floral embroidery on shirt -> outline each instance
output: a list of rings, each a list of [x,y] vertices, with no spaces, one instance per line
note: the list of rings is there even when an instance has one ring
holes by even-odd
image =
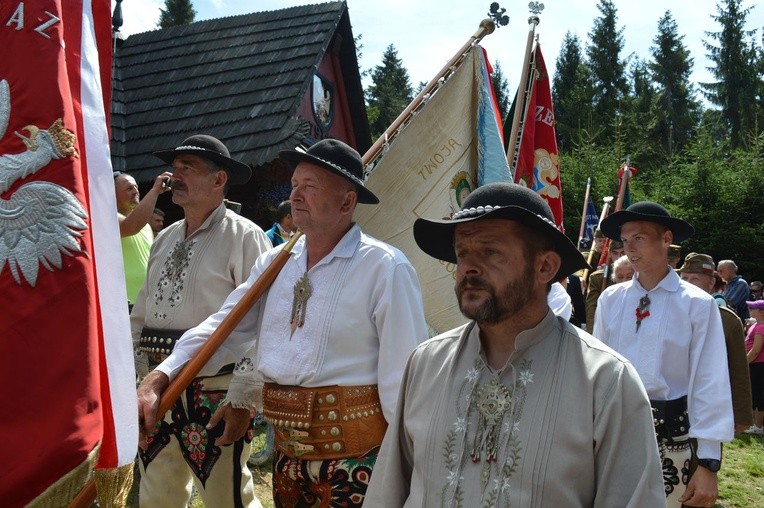
[[[180,304],[183,297],[182,293],[184,288],[185,279],[187,278],[190,261],[194,254],[193,248],[197,240],[186,242],[179,240],[166,259],[163,267],[153,296],[156,305],[166,300],[172,308]],[[156,318],[163,319],[168,316],[164,313],[158,311],[154,313]]]
[[[446,437],[443,446],[443,455],[446,472],[445,485],[441,493],[441,506],[449,506],[460,507],[464,506],[464,493],[460,487],[465,478],[461,474],[464,467],[483,467],[482,475],[487,482],[490,476],[490,481],[480,503],[482,507],[499,506],[510,506],[509,497],[511,489],[511,478],[518,468],[522,452],[521,442],[518,438],[523,407],[526,399],[528,385],[533,383],[534,376],[531,370],[532,361],[525,359],[519,361],[517,367],[509,366],[516,371],[516,382],[508,388],[514,409],[505,413],[501,428],[501,438],[503,442],[499,449],[499,461],[491,463],[486,461],[480,464],[474,464],[469,460],[470,454],[465,449],[477,430],[477,399],[473,396],[485,366],[481,359],[476,359],[474,366],[468,370],[460,386],[456,400],[457,408],[457,417]]]

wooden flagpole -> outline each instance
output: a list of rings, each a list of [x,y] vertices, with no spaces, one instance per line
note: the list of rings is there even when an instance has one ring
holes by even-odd
[[[364,165],[370,164],[382,151],[385,145],[390,142],[397,134],[400,128],[412,117],[414,112],[421,106],[427,96],[439,86],[439,81],[447,75],[462,60],[473,45],[479,42],[487,35],[493,33],[496,27],[494,22],[487,18],[481,21],[479,28],[448,62],[435,77],[431,79],[428,83],[403,111],[379,137],[371,147],[365,153],[362,158]]]
[[[604,203],[600,217],[598,227],[607,215],[608,215],[610,204],[614,198],[611,196],[605,196],[603,199]],[[587,264],[591,267],[594,255],[594,242],[589,252],[587,259]],[[586,268],[582,275],[582,281],[586,281],[588,284],[588,277],[590,272],[590,268]]]
[[[192,359],[186,364],[178,375],[170,383],[161,396],[157,413],[159,418],[171,409],[173,405],[197,375],[251,308],[261,297],[273,282],[291,255],[291,251],[302,234],[299,230],[294,234],[250,288],[225,317]],[[70,504],[68,508],[89,508],[92,504],[96,497],[95,481],[92,477]]]
[[[627,155],[626,162],[622,167],[623,171],[620,178],[619,186],[619,190],[614,211],[616,212],[622,209],[626,189],[630,178],[632,174],[630,166],[630,159]],[[610,273],[612,263],[609,259],[609,248],[612,240],[607,237],[603,250],[600,257],[599,264],[604,266],[604,270],[601,288],[601,291],[605,289]]]
[[[538,15],[543,9],[543,4],[531,2],[528,6],[532,8],[533,15],[528,18],[529,28],[523,65],[521,73],[520,86],[524,87],[522,96],[518,94],[516,101],[510,137],[508,141],[507,159],[511,170],[514,174],[516,167],[516,159],[522,136],[521,122],[523,121],[527,106],[528,97],[532,90],[534,79],[529,84],[529,76],[532,77],[531,70],[531,66],[535,66],[535,58],[532,62],[532,56],[534,53],[534,44],[535,30],[540,22]]]
[[[578,243],[577,247],[580,249],[584,234],[586,221],[587,209],[588,201],[590,196],[591,184],[591,178],[587,177],[587,182],[583,204],[582,215],[579,233]]]
[[[625,192],[628,185],[628,182],[632,175],[629,155],[628,157],[627,155],[625,164],[618,170],[623,170],[620,176],[618,192],[614,212],[621,211],[625,197]],[[604,245],[598,264],[601,265],[610,263],[607,263],[609,252],[609,247],[611,242],[610,238],[607,238]]]

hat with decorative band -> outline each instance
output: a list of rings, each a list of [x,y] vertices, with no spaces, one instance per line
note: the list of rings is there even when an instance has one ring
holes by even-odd
[[[230,153],[226,146],[219,140],[213,136],[205,135],[194,135],[185,139],[180,146],[173,149],[161,150],[152,153],[168,164],[172,164],[176,156],[184,154],[195,155],[209,160],[224,168],[228,174],[230,185],[236,185],[245,183],[250,179],[252,172],[250,167],[246,164],[235,160],[230,157]]]
[[[481,186],[475,190],[465,199],[462,209],[454,213],[450,219],[440,220],[416,219],[413,230],[415,241],[424,252],[433,257],[447,262],[456,263],[456,257],[454,247],[454,234],[457,224],[484,219],[502,219],[516,221],[541,233],[553,243],[554,249],[562,258],[562,262],[554,280],[560,280],[580,269],[589,267],[585,259],[572,242],[556,227],[551,209],[544,199],[531,189],[512,183],[494,183]]]
[[[324,139],[311,146],[306,152],[295,150],[284,150],[279,152],[280,157],[294,166],[301,162],[312,163],[335,173],[354,183],[357,191],[359,203],[375,204],[379,203],[379,199],[369,190],[365,188],[363,181],[363,170],[364,166],[360,155],[355,149],[336,139]]]

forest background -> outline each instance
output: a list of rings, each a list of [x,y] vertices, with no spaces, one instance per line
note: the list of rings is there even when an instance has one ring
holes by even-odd
[[[699,84],[690,81],[694,59],[669,8],[659,19],[649,56],[624,55],[624,31],[612,0],[598,0],[598,12],[585,41],[568,31],[557,56],[552,88],[560,162],[566,235],[577,242],[587,179],[592,178],[592,195],[599,212],[605,196],[617,195],[617,171],[627,158],[638,170],[631,183],[631,201],[649,200],[659,202],[674,215],[693,223],[697,233],[682,245],[682,255],[695,251],[710,254],[715,260],[732,259],[739,265],[738,273],[748,280],[764,280],[764,130],[764,26],[748,31],[746,20],[752,8],[742,0],[719,0],[714,11],[708,13],[711,28],[703,41],[712,79]],[[393,43],[389,45],[378,65],[360,71],[369,85],[365,90],[368,116],[374,138],[379,137],[426,83],[412,84],[407,70]],[[191,0],[166,0],[157,26],[163,27],[193,22],[195,13]],[[492,78],[503,119],[509,111],[516,90],[510,89],[502,63],[496,60]],[[363,53],[363,34],[356,34],[357,52]]]

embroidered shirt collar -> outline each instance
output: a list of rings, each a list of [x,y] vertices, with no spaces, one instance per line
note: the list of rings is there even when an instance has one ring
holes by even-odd
[[[313,268],[329,263],[335,258],[348,258],[352,257],[357,249],[361,239],[361,227],[354,223],[329,254],[319,261]],[[297,242],[293,250],[293,257],[303,267],[307,266],[307,258],[306,243],[307,239],[304,235]]]
[[[216,224],[224,218],[227,210],[225,205],[222,201],[221,204],[214,210],[212,212],[199,227],[190,235],[185,239],[187,240],[194,237],[201,231],[203,231],[210,227],[212,224]],[[183,231],[186,232],[185,218]]]
[[[554,330],[558,328],[557,317],[550,308],[545,317],[534,327],[521,332],[516,336],[515,343],[515,350],[520,351],[524,350],[540,342],[546,338],[554,334]]]
[[[515,340],[515,351],[521,352],[549,337],[553,335],[558,327],[557,317],[550,308],[546,315],[535,327],[523,331],[518,334]],[[475,340],[477,344],[478,353],[487,365],[482,344],[480,340],[479,332],[479,328],[474,321],[467,325],[465,331],[471,340]]]

